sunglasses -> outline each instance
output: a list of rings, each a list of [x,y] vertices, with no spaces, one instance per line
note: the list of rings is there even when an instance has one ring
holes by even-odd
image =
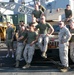
[[[60,25],[62,25],[62,23],[57,24]]]
[[[19,22],[23,22],[25,21],[21,21]]]
[[[42,21],[44,18],[41,18]]]

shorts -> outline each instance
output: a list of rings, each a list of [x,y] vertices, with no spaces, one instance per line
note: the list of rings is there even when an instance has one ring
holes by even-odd
[[[6,43],[7,47],[13,47],[13,41],[9,40],[6,40]]]

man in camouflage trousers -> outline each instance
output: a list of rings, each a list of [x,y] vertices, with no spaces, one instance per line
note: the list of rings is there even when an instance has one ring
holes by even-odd
[[[68,71],[69,64],[68,59],[68,51],[69,41],[71,37],[70,31],[68,29],[64,24],[64,22],[60,21],[59,24],[60,29],[59,36],[59,54],[61,62],[63,66],[63,68],[61,68],[61,71],[64,72]]]
[[[50,40],[49,38],[50,36],[54,31],[53,26],[52,28],[51,24],[47,23],[45,20],[45,15],[43,13],[40,18],[40,23],[36,26],[36,30],[39,29],[39,34],[38,45],[40,49],[42,52],[42,57],[47,58],[47,55],[46,55],[48,44]],[[48,32],[49,31],[51,32]],[[43,42],[43,40],[44,40],[44,41]]]

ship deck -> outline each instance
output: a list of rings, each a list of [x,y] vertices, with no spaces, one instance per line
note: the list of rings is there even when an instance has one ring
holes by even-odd
[[[41,50],[36,50],[36,52],[34,52],[38,54],[38,56],[35,54],[34,57],[33,62],[32,60],[31,67],[29,68],[24,69],[22,68],[25,64],[25,61],[23,60],[20,61],[20,65],[19,68],[15,68],[15,57],[14,59],[10,57],[8,58],[5,57],[7,52],[7,49],[5,44],[3,43],[2,42],[1,46],[4,45],[2,46],[4,47],[0,47],[0,74],[3,75],[39,75],[37,74],[42,75],[60,75],[58,74],[65,75],[73,75],[74,73],[74,66],[72,62],[70,62],[70,67],[71,67],[69,71],[65,73],[60,72],[60,68],[59,70],[58,68],[60,64],[59,63],[60,61],[58,57],[57,59],[58,56],[55,57],[55,56],[50,53],[51,54],[47,54],[49,55],[47,59],[42,58],[40,54],[41,54],[40,51]],[[55,50],[56,52],[59,50]],[[55,52],[54,54],[56,54]]]

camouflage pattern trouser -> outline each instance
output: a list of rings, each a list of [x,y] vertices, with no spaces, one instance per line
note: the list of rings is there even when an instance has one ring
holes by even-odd
[[[26,62],[27,63],[31,63],[34,53],[35,49],[35,44],[31,46],[29,45],[31,44],[26,44],[24,51],[24,54],[23,55]]]
[[[47,52],[47,49],[49,41],[49,36],[44,35],[46,34],[41,34],[41,35],[38,40],[38,46],[42,52]],[[44,40],[44,41],[43,42],[43,40]],[[44,44],[44,45],[43,46],[43,44]]]
[[[21,58],[22,52],[25,45],[22,43],[17,42],[17,46],[16,55],[16,60],[20,60]]]
[[[69,44],[67,43],[63,43],[65,44],[59,44],[59,54],[61,62],[63,66],[68,67],[69,66],[68,59],[68,48]]]

